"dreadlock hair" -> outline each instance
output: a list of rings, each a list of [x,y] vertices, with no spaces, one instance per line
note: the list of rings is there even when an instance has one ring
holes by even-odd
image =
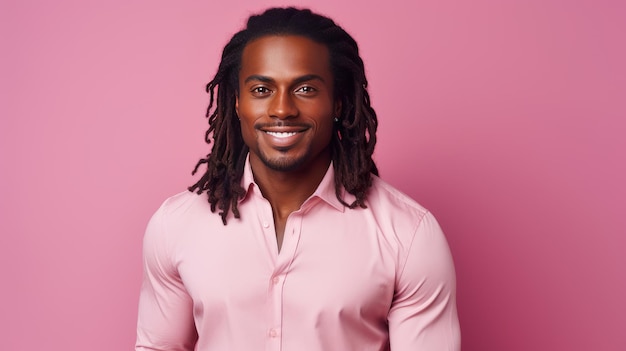
[[[243,140],[235,106],[242,55],[245,46],[253,40],[264,36],[281,35],[294,35],[303,36],[328,47],[330,55],[330,64],[334,79],[334,97],[342,102],[341,114],[331,141],[331,151],[334,170],[336,195],[340,202],[351,209],[358,207],[364,208],[367,192],[372,183],[372,174],[378,175],[378,170],[372,158],[376,142],[377,116],[370,103],[363,61],[359,55],[357,42],[331,19],[314,13],[307,9],[289,8],[270,8],[261,14],[249,17],[245,28],[234,35],[224,48],[217,73],[207,85],[206,90],[210,97],[207,112],[209,127],[205,134],[205,141],[209,144],[214,141],[211,153],[197,163],[192,173],[196,173],[201,165],[206,164],[207,170],[198,181],[187,189],[202,194],[206,190],[212,213],[219,209],[224,226],[230,210],[236,218],[240,218],[237,201],[244,196],[246,190],[240,184],[247,155],[249,150]],[[342,188],[356,198],[351,204],[343,199]]]

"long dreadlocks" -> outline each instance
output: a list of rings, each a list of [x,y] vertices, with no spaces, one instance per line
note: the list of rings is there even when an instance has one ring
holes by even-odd
[[[246,192],[240,183],[243,174],[246,157],[249,151],[243,140],[235,109],[235,103],[238,90],[238,78],[243,50],[250,41],[267,35],[300,35],[327,46],[329,50],[331,68],[334,78],[335,98],[342,101],[342,110],[331,141],[332,158],[335,171],[335,183],[336,195],[340,202],[349,208],[364,207],[367,192],[372,183],[371,174],[379,175],[372,156],[376,142],[377,116],[370,103],[363,62],[359,55],[356,41],[329,18],[313,13],[307,9],[283,8],[272,8],[259,15],[254,15],[249,18],[245,29],[235,34],[224,48],[216,76],[205,86],[210,98],[207,114],[209,127],[205,134],[205,142],[214,142],[211,153],[197,163],[192,173],[196,173],[201,165],[207,164],[207,169],[198,182],[187,188],[200,194],[206,191],[212,212],[219,208],[221,219],[226,226],[228,213],[232,211],[235,218],[240,218],[237,203]],[[352,203],[347,203],[342,197],[341,188],[356,197]]]

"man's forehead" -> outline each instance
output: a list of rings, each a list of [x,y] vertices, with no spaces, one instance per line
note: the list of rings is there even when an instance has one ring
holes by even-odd
[[[262,53],[266,55],[277,54],[279,53],[285,56],[291,55],[295,56],[302,53],[308,53],[306,54],[316,53],[319,55],[329,55],[329,51],[326,45],[317,42],[305,36],[299,35],[266,35],[249,41],[244,47],[242,55],[243,57],[248,56],[252,53],[256,55]]]
[[[304,36],[288,35],[272,35],[258,38],[248,43],[244,48],[241,61],[241,74],[247,77],[240,77],[246,80],[248,75],[271,76],[278,73],[288,73],[298,75],[317,75],[323,78],[326,75],[330,73],[330,59],[328,49],[325,45],[316,42]]]

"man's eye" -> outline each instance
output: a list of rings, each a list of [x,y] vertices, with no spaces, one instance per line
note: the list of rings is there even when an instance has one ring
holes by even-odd
[[[270,90],[268,88],[264,87],[256,87],[252,89],[251,92],[255,94],[265,94],[270,92]]]
[[[298,88],[296,92],[301,93],[312,93],[316,91],[316,89],[310,86],[304,86],[302,87]]]

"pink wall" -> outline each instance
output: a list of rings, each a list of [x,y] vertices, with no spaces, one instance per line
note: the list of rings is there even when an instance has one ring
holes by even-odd
[[[457,262],[459,303],[464,351],[535,350],[626,350],[626,217],[625,213],[626,89],[625,10],[624,1],[580,0],[386,1],[357,6],[334,0],[295,1],[332,16],[358,38],[371,82],[371,93],[381,121],[377,159],[384,177],[434,211],[446,231]],[[247,15],[266,6],[254,0],[175,2],[174,1],[99,1],[2,1],[0,5],[0,242],[0,331],[3,350],[120,350],[132,348],[141,271],[139,250],[146,221],[163,199],[192,183],[190,172],[197,159],[208,151],[202,142],[205,125],[203,114],[207,100],[202,88],[216,68],[221,48]]]

